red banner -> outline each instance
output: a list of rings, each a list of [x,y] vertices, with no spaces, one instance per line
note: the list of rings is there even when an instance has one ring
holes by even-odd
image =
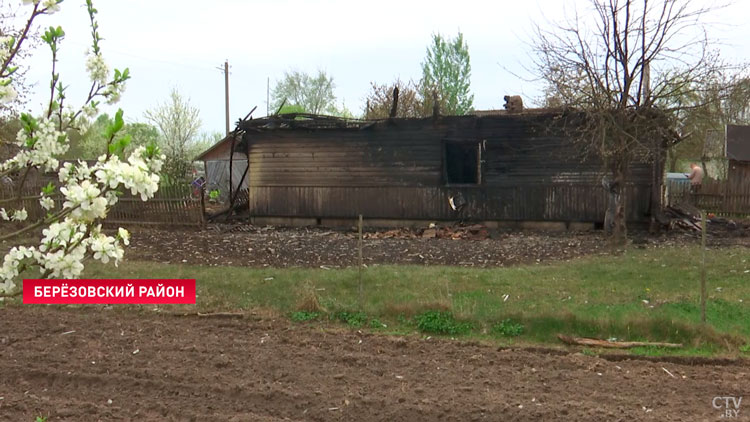
[[[58,280],[24,279],[23,284],[23,303],[28,304],[196,304],[196,279],[78,279]]]

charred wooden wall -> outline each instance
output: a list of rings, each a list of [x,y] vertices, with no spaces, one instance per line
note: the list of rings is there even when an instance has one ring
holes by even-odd
[[[582,162],[577,147],[548,128],[555,124],[545,116],[501,116],[444,118],[436,121],[430,119],[385,121],[366,129],[276,130],[249,134],[249,203],[251,215],[262,216],[349,218],[362,214],[368,218],[447,220],[462,218],[484,220],[602,221],[606,207],[606,194],[601,185],[602,167],[599,163]],[[447,185],[444,172],[445,142],[465,142],[481,144],[481,183],[477,185]],[[636,163],[631,169],[629,220],[642,220],[648,210],[650,193],[650,165]],[[468,203],[459,215],[449,207],[448,197],[460,192]]]
[[[728,165],[729,165],[728,172],[728,180],[733,184],[737,185],[750,182],[750,161],[729,160]]]

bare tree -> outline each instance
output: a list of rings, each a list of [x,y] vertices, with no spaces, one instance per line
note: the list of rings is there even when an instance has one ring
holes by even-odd
[[[424,117],[430,114],[421,95],[421,89],[413,81],[405,82],[397,79],[393,83],[380,85],[373,82],[371,84],[371,89],[366,98],[366,103],[365,118],[370,119],[381,119],[389,117],[394,98],[393,99],[394,88],[398,88],[398,104],[395,117],[404,118],[411,118]]]
[[[624,242],[627,236],[626,217],[626,189],[629,165],[638,154],[645,154],[660,163],[666,147],[682,140],[679,120],[685,116],[684,110],[698,105],[676,102],[676,97],[705,90],[704,82],[719,72],[728,68],[708,47],[708,40],[702,19],[710,10],[696,6],[690,0],[590,0],[592,13],[573,17],[564,24],[549,30],[538,28],[534,45],[539,75],[548,85],[548,92],[553,100],[547,102],[573,110],[578,120],[570,136],[589,154],[599,158],[612,176],[606,183],[611,193],[611,224],[611,232],[616,243]],[[652,199],[659,201],[655,191]]]

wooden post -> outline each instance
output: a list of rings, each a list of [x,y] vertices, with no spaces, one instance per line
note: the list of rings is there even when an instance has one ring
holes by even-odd
[[[391,118],[395,118],[397,114],[398,107],[399,93],[399,89],[397,85],[393,90],[393,97],[391,110],[389,114],[390,119]]]
[[[225,118],[226,132],[226,136],[228,136],[230,131],[229,104],[229,69],[228,58],[224,64],[225,86]]]
[[[359,281],[359,306],[360,312],[364,306],[364,289],[362,285],[362,269],[363,265],[362,258],[362,214],[359,214],[359,226],[358,224],[359,231],[359,269],[357,274]]]
[[[701,210],[702,229],[701,250],[701,320],[704,324],[706,321],[706,243],[707,229],[706,212]]]
[[[201,217],[201,227],[205,227],[206,223],[206,219],[205,198],[205,183],[203,183],[200,187],[200,195]]]

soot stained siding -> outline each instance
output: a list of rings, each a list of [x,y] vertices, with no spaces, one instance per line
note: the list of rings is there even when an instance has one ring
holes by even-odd
[[[247,134],[249,154],[249,203],[251,216],[268,216],[334,218],[352,218],[361,213],[368,218],[446,220],[465,218],[485,220],[602,221],[606,206],[606,196],[601,184],[602,164],[582,161],[575,146],[549,129],[554,123],[549,116],[506,115],[498,116],[382,121],[362,129],[280,129],[251,132]],[[446,143],[464,142],[478,146],[481,161],[479,183],[474,185],[446,185]],[[634,164],[631,169],[629,220],[642,220],[648,210],[650,190],[650,164]],[[459,215],[449,207],[448,197],[458,193],[466,199],[467,205]]]

